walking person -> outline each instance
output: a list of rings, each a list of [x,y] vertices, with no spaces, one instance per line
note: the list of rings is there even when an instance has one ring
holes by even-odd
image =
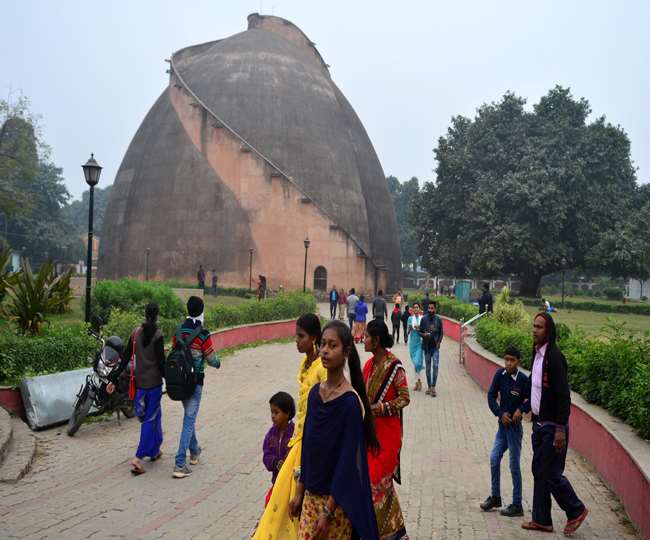
[[[408,344],[410,358],[414,368],[416,377],[416,382],[413,391],[422,391],[421,373],[424,362],[424,356],[422,346],[422,337],[419,331],[422,318],[419,302],[414,302],[412,309],[412,313],[409,317],[407,326]]]
[[[532,441],[533,455],[532,469],[534,482],[532,521],[522,524],[523,529],[552,532],[551,495],[565,513],[568,520],[564,529],[564,535],[571,535],[578,529],[587,516],[588,510],[576,494],[568,479],[564,475],[565,461],[569,440],[570,392],[567,375],[567,363],[565,357],[556,345],[556,328],[553,318],[547,313],[542,312],[535,316],[533,324],[533,352],[530,391],[530,403],[533,425]]]
[[[198,270],[197,275],[198,288],[203,291],[204,289],[205,291],[205,281],[206,275],[202,265],[200,265]]]
[[[384,321],[388,316],[387,305],[386,301],[383,297],[383,290],[379,289],[377,294],[373,300],[372,306],[373,318],[378,319]]]
[[[339,316],[339,320],[343,321],[347,320],[347,296],[344,289],[342,288],[338,291],[339,295],[338,302]]]
[[[489,283],[483,283],[483,292],[478,302],[479,304],[479,313],[485,313],[483,312],[492,313],[493,311],[493,297],[490,291],[489,287]]]
[[[218,277],[216,271],[213,267],[212,272],[211,285],[212,295],[216,297],[217,295],[217,287]]]
[[[402,321],[404,341],[405,344],[408,344],[408,319],[412,314],[412,310],[408,304],[406,304],[403,311],[402,316]]]
[[[292,420],[295,415],[295,403],[292,397],[288,393],[280,391],[276,393],[270,398],[269,403],[273,426],[269,430],[264,438],[263,447],[263,462],[268,471],[272,473],[272,484],[265,498],[265,506],[268,505],[276,479],[289,451],[288,442],[293,436],[295,425]]]
[[[289,506],[290,515],[300,518],[298,538],[302,540],[349,539],[353,537],[369,540],[379,540],[368,469],[367,451],[379,452],[373,416],[366,392],[358,354],[348,327],[340,321],[331,321],[324,327],[320,351],[323,365],[327,370],[327,380],[314,386],[309,393],[304,432],[300,478],[295,495]],[[351,381],[345,378],[344,369],[347,362]]]
[[[353,336],[355,342],[360,343],[363,339],[364,334],[366,325],[366,319],[368,311],[368,307],[365,303],[365,298],[363,293],[359,298],[359,299],[355,306],[355,327]]]
[[[505,368],[498,368],[494,376],[488,392],[488,404],[491,411],[498,419],[498,428],[490,457],[491,479],[491,494],[480,506],[483,511],[489,511],[502,506],[502,502],[500,490],[500,466],[502,458],[507,449],[509,456],[509,463],[513,486],[513,499],[511,504],[500,512],[502,516],[511,517],[523,516],[522,497],[522,480],[520,464],[520,458],[523,434],[522,421],[522,415],[530,411],[530,402],[528,398],[530,391],[528,377],[519,370],[521,358],[520,350],[513,346],[508,346],[505,351],[504,358]]]
[[[266,292],[267,286],[266,277],[262,275],[258,275],[257,288],[257,300],[260,301],[266,297]]]
[[[428,312],[428,307],[431,302],[430,296],[428,291],[425,291],[425,295],[422,301],[422,306],[421,304],[422,309],[425,314]]]
[[[319,317],[308,312],[297,319],[295,339],[298,352],[304,355],[298,373],[299,394],[294,432],[288,444],[289,451],[277,475],[270,498],[252,540],[285,539],[298,539],[298,520],[289,515],[289,505],[296,493],[297,481],[301,468],[303,431],[307,409],[307,403],[310,389],[318,383],[324,382],[327,378],[327,371],[323,366],[318,352],[321,339],[321,327]]]
[[[336,319],[336,312],[338,303],[339,295],[338,291],[335,285],[333,285],[331,290],[330,290],[328,295],[330,306],[330,320]]]
[[[399,343],[400,329],[402,322],[402,311],[398,302],[391,313],[392,337],[395,343]]]
[[[131,473],[137,476],[145,472],[143,460],[147,456],[152,462],[158,460],[162,454],[160,450],[163,440],[161,400],[165,358],[164,353],[164,338],[162,332],[157,326],[157,320],[159,312],[158,304],[150,303],[145,307],[145,322],[133,329],[122,358],[121,363],[117,370],[113,372],[111,379],[106,389],[109,394],[114,393],[116,381],[130,362],[134,378],[136,391],[134,402],[136,415],[140,423],[140,440],[134,458],[131,463]]]
[[[220,361],[214,350],[210,331],[203,327],[204,317],[204,303],[202,299],[192,295],[187,302],[187,309],[188,315],[186,319],[177,330],[172,340],[172,347],[176,347],[179,338],[189,345],[194,362],[196,377],[196,384],[193,395],[189,399],[182,401],[184,413],[178,451],[175,458],[175,466],[172,474],[174,478],[183,478],[188,476],[193,472],[186,462],[188,449],[190,453],[189,465],[197,465],[202,451],[197,439],[195,427],[200,405],[205,378],[204,372],[206,364],[218,369],[220,365]]]
[[[368,451],[368,466],[372,491],[373,502],[381,540],[407,540],[408,538],[397,494],[393,480],[401,485],[400,457],[402,438],[403,410],[410,402],[407,378],[401,361],[389,350],[393,345],[393,339],[389,334],[387,325],[382,321],[374,320],[369,322],[365,335],[364,350],[374,355],[366,362],[363,372],[364,379],[375,422],[375,427],[380,449],[378,453]]]
[[[355,320],[355,314],[356,304],[358,303],[359,299],[354,288],[351,288],[348,295],[347,300],[347,313],[350,330],[353,331]]]
[[[439,351],[441,342],[443,338],[443,326],[442,321],[436,313],[437,303],[432,300],[428,305],[428,311],[423,317],[420,324],[420,334],[423,338],[423,347],[424,353],[426,374],[428,386],[426,393],[432,397],[437,397],[436,389],[439,367]]]

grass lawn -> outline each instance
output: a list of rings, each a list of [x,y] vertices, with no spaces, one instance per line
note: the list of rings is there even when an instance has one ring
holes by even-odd
[[[206,307],[210,307],[218,304],[230,306],[237,306],[242,304],[248,301],[244,298],[233,296],[228,296],[218,295],[216,297],[209,295],[204,295],[204,302]]]
[[[578,296],[565,296],[565,300],[575,302],[591,302],[606,305],[620,305],[624,303],[619,300],[610,300],[604,297]],[[557,306],[561,305],[561,295],[542,295],[550,301],[553,306]],[[628,303],[633,304],[641,304],[647,302],[641,302],[637,300],[629,300]]]
[[[627,314],[613,314],[589,311],[567,310],[560,309],[552,315],[556,321],[567,325],[571,328],[581,327],[586,333],[592,336],[599,336],[603,335],[603,327],[612,322],[620,323],[624,323],[626,329],[633,333],[641,334],[645,332],[650,332],[650,316]],[[538,312],[537,308],[530,306],[525,306],[526,311],[532,315]]]

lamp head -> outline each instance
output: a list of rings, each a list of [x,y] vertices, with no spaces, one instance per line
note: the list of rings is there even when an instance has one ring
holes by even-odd
[[[308,249],[311,243],[308,237],[306,237],[304,241],[305,250],[306,249]]]
[[[98,184],[102,168],[97,162],[94,158],[94,154],[91,154],[90,159],[82,166],[84,173],[86,183],[91,187],[93,187]]]

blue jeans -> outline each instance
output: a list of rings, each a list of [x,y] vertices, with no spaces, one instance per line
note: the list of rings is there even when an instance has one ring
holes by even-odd
[[[178,451],[175,460],[176,467],[184,467],[186,460],[186,456],[188,447],[191,455],[198,455],[200,451],[195,431],[195,425],[198,414],[202,393],[203,385],[197,385],[194,394],[188,399],[182,402],[184,409],[183,425],[182,427]]]
[[[513,505],[521,505],[522,499],[522,480],[520,466],[520,457],[522,444],[523,430],[521,423],[505,427],[499,421],[499,425],[490,458],[491,472],[491,488],[493,497],[500,497],[500,465],[502,457],[506,450],[509,452],[509,462],[513,485]]]
[[[436,349],[430,350],[425,350],[425,365],[428,387],[432,388],[436,386],[437,382],[439,366],[439,349]]]

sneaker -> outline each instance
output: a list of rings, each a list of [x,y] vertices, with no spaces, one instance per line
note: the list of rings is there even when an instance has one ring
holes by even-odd
[[[428,388],[425,392],[426,395],[431,395],[431,388]]]
[[[173,477],[176,478],[183,478],[188,476],[192,474],[192,469],[191,471],[190,467],[186,464],[181,467],[175,467],[173,471]]]
[[[502,501],[500,497],[489,496],[480,506],[481,510],[486,511],[486,512],[502,506]]]
[[[190,465],[198,465],[199,463],[199,459],[202,452],[202,450],[200,447],[199,450],[197,454],[195,455],[190,454],[190,458],[189,461]]]
[[[524,515],[523,509],[521,505],[510,504],[508,507],[500,511],[500,515],[507,517],[519,517]]]

